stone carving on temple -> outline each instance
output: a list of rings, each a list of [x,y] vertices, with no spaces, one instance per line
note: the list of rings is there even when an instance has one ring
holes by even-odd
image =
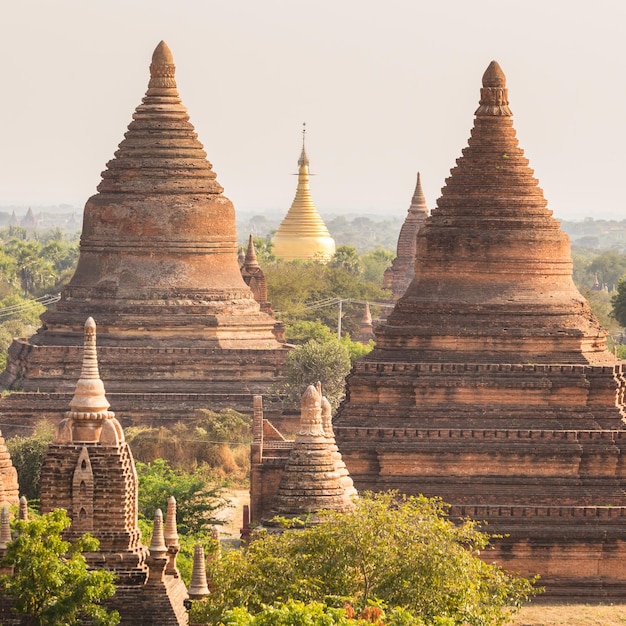
[[[488,531],[505,534],[489,557],[505,567],[530,575],[539,572],[550,596],[624,597],[626,577],[619,563],[626,557],[626,437],[624,404],[625,365],[606,348],[606,333],[573,282],[569,239],[553,216],[515,136],[504,73],[494,61],[484,74],[480,100],[469,142],[453,168],[435,208],[417,234],[415,277],[385,322],[376,328],[376,348],[357,363],[347,381],[347,395],[334,421],[338,444],[357,489],[399,489],[406,493],[439,496],[452,505],[451,514],[489,521]]]

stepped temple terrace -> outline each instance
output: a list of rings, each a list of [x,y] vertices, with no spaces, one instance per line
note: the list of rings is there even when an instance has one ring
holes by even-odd
[[[394,303],[403,295],[413,279],[415,262],[417,234],[428,216],[428,209],[422,188],[420,175],[418,171],[416,186],[408,212],[399,234],[397,245],[397,254],[390,267],[384,272],[383,286],[392,292]]]
[[[58,302],[42,315],[43,327],[30,339],[16,339],[10,348],[7,369],[0,377],[1,389],[25,392],[5,397],[0,406],[6,424],[27,423],[43,416],[55,418],[63,413],[80,367],[80,348],[83,321],[87,316],[97,317],[100,330],[101,364],[121,420],[130,419],[155,423],[185,419],[195,408],[228,406],[248,411],[254,394],[264,392],[278,380],[286,354],[281,327],[272,316],[269,302],[259,304],[242,277],[238,263],[234,207],[225,197],[178,94],[172,53],[163,41],[153,53],[148,89],[113,159],[107,164],[96,194],[86,202],[77,269]]]
[[[394,488],[410,494],[439,496],[452,505],[451,515],[489,521],[488,532],[505,534],[487,558],[524,575],[539,573],[550,597],[623,598],[626,591],[626,429],[624,408],[625,366],[606,348],[606,333],[573,283],[569,240],[554,219],[515,136],[504,72],[492,61],[485,73],[469,145],[462,151],[434,209],[417,235],[415,277],[385,322],[376,329],[376,348],[356,365],[348,379],[347,396],[335,420],[335,433],[343,458],[359,491]]]
[[[279,258],[285,260],[315,260],[328,261],[335,252],[335,243],[317,210],[311,196],[309,184],[309,160],[305,150],[304,137],[305,133],[303,129],[303,141],[301,153],[298,163],[298,183],[295,197],[289,210],[272,239],[274,255]]]

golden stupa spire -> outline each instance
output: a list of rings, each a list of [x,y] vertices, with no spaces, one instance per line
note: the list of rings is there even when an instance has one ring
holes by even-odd
[[[329,260],[335,252],[335,243],[317,210],[311,196],[309,184],[309,161],[305,147],[306,124],[304,122],[302,133],[302,148],[298,163],[298,183],[295,197],[289,210],[279,227],[277,232],[273,238],[274,254],[279,258],[286,260]]]

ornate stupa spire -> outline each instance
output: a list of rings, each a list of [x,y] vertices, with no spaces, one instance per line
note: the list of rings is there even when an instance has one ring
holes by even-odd
[[[391,357],[400,337],[411,327],[411,339],[404,338],[400,341],[415,352],[415,358],[438,362],[451,358],[450,346],[454,345],[455,360],[468,358],[485,362],[580,363],[607,362],[606,334],[572,280],[572,264],[569,240],[550,210],[517,140],[509,107],[505,75],[494,60],[484,73],[480,101],[468,146],[453,168],[431,217],[417,235],[415,278],[377,337],[377,346]]]
[[[10,527],[10,517],[9,510],[8,506],[2,506],[0,514],[0,550],[5,550],[12,539]]]
[[[255,299],[259,304],[262,311],[273,314],[271,304],[268,300],[268,291],[267,282],[263,271],[258,262],[252,235],[250,234],[244,261],[241,268],[241,274],[244,281],[249,287],[253,294]],[[274,330],[275,335],[282,340],[284,337],[284,328],[278,323]]]
[[[209,590],[207,581],[204,550],[202,544],[199,543],[195,545],[194,550],[192,575],[189,590],[189,596],[191,600],[200,600],[209,594]]]
[[[27,500],[25,496],[21,496],[19,500],[19,506],[18,519],[27,521],[28,517],[28,504]]]
[[[244,261],[244,265],[249,272],[260,267],[257,259],[256,252],[254,245],[252,234],[250,234],[247,248]]]
[[[70,403],[70,410],[58,425],[55,437],[55,443],[86,442],[120,443],[124,441],[123,431],[113,412],[108,410],[110,406],[105,394],[104,384],[100,378],[96,347],[96,323],[90,316],[84,324],[84,341],[83,358],[81,374],[76,386],[74,395]]]
[[[289,210],[272,239],[274,246],[274,254],[279,258],[286,260],[329,260],[335,252],[335,243],[315,206],[311,196],[309,184],[309,161],[305,146],[305,125],[303,125],[302,149],[298,162],[298,183],[295,197]]]
[[[368,343],[372,339],[374,339],[373,322],[369,302],[366,301],[363,316],[361,320],[358,341],[364,343]]]
[[[415,189],[408,212],[399,234],[397,245],[397,254],[390,267],[384,272],[383,286],[391,290],[393,301],[397,301],[404,294],[414,277],[417,234],[428,216],[428,210],[424,193],[422,187],[420,174],[418,171]]]

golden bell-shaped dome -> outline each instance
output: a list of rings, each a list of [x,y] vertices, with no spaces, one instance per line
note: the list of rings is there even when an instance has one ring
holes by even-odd
[[[274,255],[279,258],[285,260],[314,260],[329,261],[335,252],[335,243],[315,206],[311,196],[309,184],[309,161],[305,150],[303,129],[303,141],[302,150],[299,160],[298,183],[295,197],[289,210],[272,239]]]

